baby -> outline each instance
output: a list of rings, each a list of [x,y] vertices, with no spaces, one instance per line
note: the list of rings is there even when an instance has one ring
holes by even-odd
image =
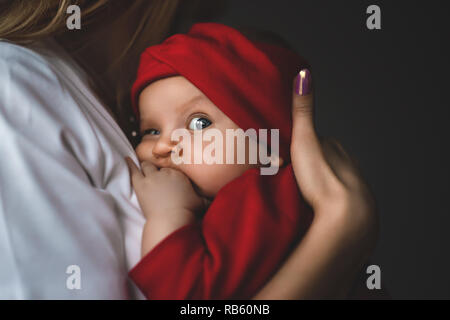
[[[233,28],[213,23],[195,24],[187,34],[172,36],[161,44],[150,47],[142,54],[137,79],[132,90],[133,105],[139,120],[142,140],[135,150],[142,165],[142,172],[128,158],[133,184],[140,204],[147,219],[142,238],[142,260],[130,272],[130,276],[149,299],[249,299],[267,282],[298,242],[311,222],[312,213],[301,197],[290,163],[291,108],[292,80],[304,62],[297,54],[281,46],[251,40]],[[244,132],[253,134],[236,143]],[[178,140],[171,139],[177,130],[181,132]],[[260,129],[267,129],[267,139]],[[198,161],[197,154],[205,156]],[[303,84],[300,76],[298,86]]]

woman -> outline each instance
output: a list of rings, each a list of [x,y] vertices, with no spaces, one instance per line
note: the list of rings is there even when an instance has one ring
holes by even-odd
[[[0,91],[0,132],[4,138],[0,144],[3,157],[0,169],[0,254],[5,262],[0,270],[1,298],[127,298],[135,296],[135,291],[125,289],[127,271],[138,261],[140,237],[143,218],[131,187],[123,158],[128,155],[136,160],[132,147],[110,115],[116,115],[124,132],[131,132],[126,110],[130,110],[128,93],[140,52],[149,45],[161,41],[173,25],[175,18],[179,19],[191,11],[195,4],[181,6],[178,0],[135,1],[131,3],[117,0],[77,1],[82,10],[82,30],[69,32],[65,24],[67,7],[70,1],[48,0],[35,1],[15,0],[0,3],[0,37],[13,43],[0,42],[0,77],[2,84]],[[286,299],[347,297],[358,272],[374,247],[377,228],[373,200],[354,163],[340,145],[334,141],[319,142],[313,124],[313,93],[304,96],[293,93],[293,133],[291,155],[294,170],[299,186],[315,213],[314,221],[304,238],[283,266],[254,298],[259,299]],[[14,44],[26,43],[26,48]]]

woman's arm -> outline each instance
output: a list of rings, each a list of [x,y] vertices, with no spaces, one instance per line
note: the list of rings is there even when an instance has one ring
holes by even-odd
[[[299,299],[342,298],[347,295],[358,272],[368,257],[375,244],[377,235],[377,222],[373,197],[361,176],[354,161],[347,154],[337,141],[320,141],[316,134],[313,121],[313,95],[311,90],[301,90],[301,88],[311,88],[312,81],[308,70],[299,73],[293,96],[293,126],[291,150],[292,163],[297,182],[305,199],[313,208],[315,215],[313,223],[305,236],[294,252],[264,288],[253,299]]]
[[[316,218],[305,236],[287,261],[269,282],[253,299],[313,299],[344,298],[350,289],[355,277],[365,261],[367,254],[367,246],[371,243],[363,239],[359,244],[355,239],[362,239],[358,235],[350,234],[347,219],[344,215],[328,218]]]

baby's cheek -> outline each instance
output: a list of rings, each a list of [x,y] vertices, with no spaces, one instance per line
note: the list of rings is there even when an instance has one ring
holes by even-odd
[[[201,191],[203,195],[210,197],[214,197],[217,193],[222,188],[231,181],[243,174],[251,166],[245,165],[227,164],[214,164],[210,165],[204,164],[199,165],[187,165],[182,169],[185,173]]]
[[[149,142],[141,142],[136,148],[135,150],[138,158],[140,162],[146,161],[150,161],[151,158],[152,148]]]

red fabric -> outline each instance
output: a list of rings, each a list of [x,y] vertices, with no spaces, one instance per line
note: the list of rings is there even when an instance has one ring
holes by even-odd
[[[243,175],[232,181],[220,190],[201,222],[184,226],[170,234],[143,258],[130,272],[130,276],[148,299],[248,299],[255,295],[276,271],[295,246],[311,222],[312,214],[301,198],[291,165],[281,169],[277,175],[267,176],[260,175],[259,170],[253,169],[246,171]]]
[[[251,169],[221,188],[201,222],[183,227],[175,231],[163,240],[130,271],[130,276],[149,299],[249,299],[267,282],[299,240],[311,222],[312,213],[302,199],[290,163],[273,176],[261,176],[259,169]],[[302,59],[294,53],[283,48],[250,41],[236,30],[220,24],[203,23],[194,25],[188,34],[172,36],[160,45],[150,47],[142,54],[137,78],[132,90],[133,103],[135,110],[140,92],[153,81],[172,75],[182,75],[194,84],[219,108],[242,129],[270,129],[275,128],[280,130],[280,155],[288,161],[291,130],[291,112],[292,82],[296,73],[303,65]]]

